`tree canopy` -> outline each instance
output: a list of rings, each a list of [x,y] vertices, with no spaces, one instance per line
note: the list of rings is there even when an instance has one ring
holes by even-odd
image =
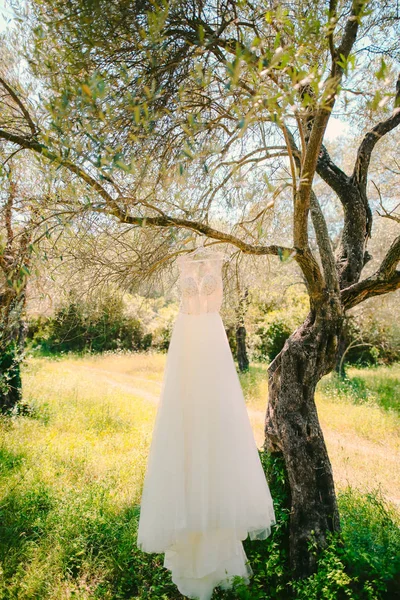
[[[197,235],[245,254],[293,259],[301,271],[308,290],[311,311],[301,326],[292,334],[269,367],[269,401],[266,419],[266,448],[284,455],[291,489],[291,557],[294,570],[303,575],[315,567],[315,558],[309,548],[310,535],[321,548],[326,542],[326,532],[339,530],[339,520],[332,473],[314,401],[315,384],[335,365],[346,311],[368,298],[400,289],[400,237],[398,230],[388,244],[376,269],[364,276],[375,209],[369,196],[378,195],[379,212],[397,224],[399,217],[395,194],[387,184],[371,186],[369,172],[381,139],[392,134],[400,123],[399,16],[390,0],[291,0],[283,3],[272,0],[166,0],[161,2],[102,0],[12,0],[18,18],[15,27],[2,40],[0,139],[8,157],[27,149],[61,174],[59,187],[74,190],[67,198],[68,215],[89,213],[134,229],[137,273],[148,274],[195,246]],[[346,166],[329,152],[325,132],[332,115],[351,124],[355,153]],[[333,231],[328,227],[332,198],[341,206],[341,218]],[[274,221],[278,216],[285,225],[279,237],[273,239]],[[396,165],[389,177],[399,175]],[[322,204],[321,195],[331,200]]]

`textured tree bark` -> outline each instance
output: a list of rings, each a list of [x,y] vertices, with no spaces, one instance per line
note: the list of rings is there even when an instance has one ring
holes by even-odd
[[[343,359],[345,355],[349,342],[348,318],[345,318],[342,329],[339,341],[337,354],[334,369],[337,374],[340,378],[346,378],[346,365]]]
[[[17,293],[13,290],[0,294],[0,412],[7,415],[17,404],[21,399],[21,364],[23,356],[26,329],[23,317],[23,313],[25,305],[25,287]]]
[[[20,368],[23,357],[26,330],[24,320],[24,314],[26,299],[27,276],[29,269],[31,252],[32,230],[30,221],[17,234],[14,230],[13,221],[13,212],[17,193],[17,189],[10,170],[8,174],[9,180],[9,189],[4,209],[4,222],[6,237],[6,242],[0,253],[0,269],[2,276],[0,295],[0,412],[5,414],[12,410],[21,398],[21,381]]]
[[[310,542],[314,542],[319,550],[326,546],[327,532],[339,531],[340,527],[332,470],[314,400],[314,392],[319,379],[333,368],[335,361],[342,323],[342,315],[314,315],[310,314],[304,323],[287,341],[283,349],[269,367],[269,400],[265,426],[265,449],[271,452],[281,452],[284,458],[291,490],[290,545],[290,560],[294,575],[301,577],[310,575],[316,568],[316,554],[308,549]]]
[[[400,236],[394,241],[378,271],[373,275],[361,281],[360,276],[367,258],[366,243],[371,231],[372,216],[367,196],[368,169],[372,151],[381,138],[400,124],[400,78],[396,88],[395,110],[391,116],[374,127],[365,135],[360,145],[352,174],[348,175],[333,163],[322,143],[325,129],[338,92],[347,59],[351,52],[365,6],[364,0],[352,0],[349,4],[347,21],[342,29],[341,39],[336,48],[333,29],[328,35],[332,62],[322,104],[317,103],[298,122],[298,138],[291,134],[289,128],[283,123],[282,130],[285,137],[293,180],[294,198],[293,249],[275,245],[264,246],[212,227],[205,220],[196,221],[162,211],[164,204],[138,206],[133,192],[133,202],[131,208],[116,185],[114,192],[99,179],[58,152],[56,146],[48,148],[48,136],[43,136],[16,92],[0,78],[0,84],[25,123],[25,133],[15,132],[14,121],[0,129],[0,138],[21,148],[26,148],[67,169],[95,191],[103,202],[93,204],[92,211],[116,217],[122,222],[141,227],[182,228],[234,246],[245,253],[256,255],[294,256],[303,273],[310,297],[311,313],[305,322],[289,339],[269,369],[270,396],[266,422],[266,447],[275,452],[281,452],[286,464],[291,490],[290,552],[294,572],[302,577],[315,569],[316,556],[307,546],[313,539],[320,549],[326,544],[326,531],[338,531],[339,523],[332,473],[314,401],[315,388],[321,376],[333,369],[345,310],[375,295],[384,294],[400,288],[400,271],[396,270],[400,259]],[[191,45],[198,39],[198,26],[202,23],[206,44],[225,68],[227,54],[236,56],[240,46],[251,64],[251,49],[239,40],[225,38],[225,26],[231,22],[222,18],[222,28],[195,19],[195,29],[190,21],[180,31],[175,21],[173,28],[175,40],[180,37]],[[312,191],[315,169],[336,194],[344,209],[344,224],[340,243],[335,258],[323,212]],[[308,238],[310,212],[318,243],[319,257],[311,251]],[[329,29],[336,20],[336,2],[330,2]],[[243,90],[252,97],[259,94],[258,84],[253,90],[246,82]],[[306,85],[298,91],[310,95],[312,88]],[[253,60],[259,74],[259,55],[253,54]],[[300,138],[301,150],[297,149],[295,141]]]
[[[247,309],[248,295],[248,291],[247,289],[240,298],[239,304],[237,312],[236,335],[237,357],[239,369],[242,373],[243,372],[247,371],[249,367],[249,361],[247,352],[246,339],[246,331],[244,319],[245,314]]]
[[[246,329],[243,324],[239,324],[236,329],[237,356],[238,364],[240,372],[246,372],[249,368],[249,361],[247,353],[246,340]]]

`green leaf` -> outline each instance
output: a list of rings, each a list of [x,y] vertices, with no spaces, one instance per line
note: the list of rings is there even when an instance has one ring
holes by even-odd
[[[138,105],[134,107],[134,119],[137,124],[141,123],[140,122],[140,106]]]
[[[199,38],[200,44],[204,45],[205,33],[203,25],[200,25],[198,29]]]
[[[185,156],[192,160],[194,157],[190,150],[186,147],[185,146],[182,151]]]
[[[97,84],[97,89],[99,93],[100,96],[104,95],[105,89],[105,81],[102,79],[100,79]]]
[[[82,90],[87,96],[92,97],[92,91],[90,87],[86,84],[82,84],[81,88]]]
[[[388,70],[388,68],[382,56],[381,59],[381,64],[379,69],[375,74],[378,80],[382,80],[386,78]]]
[[[61,104],[62,108],[66,108],[69,102],[69,95],[67,91],[65,90],[63,90],[61,97]]]

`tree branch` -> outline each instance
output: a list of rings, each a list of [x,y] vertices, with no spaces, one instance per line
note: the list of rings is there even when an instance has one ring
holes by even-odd
[[[400,123],[400,107],[397,106],[400,101],[400,74],[397,81],[397,91],[395,99],[395,108],[391,116],[387,119],[379,123],[368,132],[365,135],[359,147],[355,164],[352,176],[352,180],[358,185],[365,189],[367,184],[367,176],[372,152],[377,142],[385,135],[397,127]]]
[[[317,163],[317,173],[339,197],[343,201],[347,199],[346,192],[350,183],[350,179],[332,160],[325,146],[322,144]]]
[[[337,20],[337,0],[330,0],[328,16],[329,16],[328,31],[328,40],[331,57],[333,62],[335,60],[336,52],[334,45],[334,41],[333,36],[335,27]]]
[[[21,111],[25,120],[30,128],[32,136],[36,135],[38,131],[37,127],[33,121],[28,111],[14,90],[7,83],[1,76],[0,78],[0,83],[10,96],[17,105]]]
[[[353,0],[351,15],[347,21],[341,42],[336,52],[336,60],[334,63],[335,70],[343,74],[343,67],[339,66],[337,61],[343,59],[341,57],[348,58],[356,39],[359,25],[359,21],[364,9],[367,4],[367,0]]]
[[[311,195],[310,206],[311,216],[316,236],[326,283],[329,289],[339,294],[339,284],[335,261],[334,255],[326,222],[317,197],[314,191],[312,190]]]
[[[394,275],[390,279],[384,280],[379,280],[373,277],[364,280],[353,285],[346,289],[342,290],[342,301],[346,311],[359,304],[369,298],[380,295],[383,295],[396,290],[400,289],[400,271],[395,271]]]
[[[395,272],[398,262],[400,262],[400,235],[393,241],[385,257],[382,262],[380,267],[378,273],[380,277],[389,278],[393,276]]]
[[[333,107],[335,103],[338,88],[344,72],[342,62],[348,58],[356,39],[360,17],[363,11],[366,0],[353,0],[351,14],[346,23],[341,42],[334,56],[330,76],[325,82],[325,89],[327,93],[325,102],[320,105],[310,123],[310,133],[308,137],[307,149],[303,161],[301,172],[300,185],[296,194],[294,222],[294,246],[299,249],[308,246],[308,215],[313,181],[316,170],[325,131]]]
[[[396,270],[397,265],[400,261],[400,235],[393,242],[381,264],[377,272],[368,278],[342,290],[342,301],[346,310],[350,309],[368,298],[400,289],[400,271]]]
[[[35,140],[31,140],[5,131],[0,129],[0,137],[6,140],[38,153],[46,158],[63,166],[71,172],[75,174],[99,194],[106,202],[105,207],[92,207],[93,211],[117,217],[121,222],[141,226],[169,227],[174,226],[188,229],[217,240],[231,244],[241,249],[244,253],[260,255],[274,255],[291,254],[293,249],[275,245],[267,246],[260,246],[249,244],[230,234],[219,231],[203,223],[172,217],[166,215],[142,217],[129,215],[118,205],[118,200],[113,198],[96,180],[80,167],[50,151],[47,147]]]
[[[325,282],[330,290],[334,290],[338,292],[339,286],[334,255],[327,226],[326,221],[316,196],[313,190],[311,190],[310,203],[311,213],[311,217],[316,235],[318,247],[324,272]],[[294,161],[298,170],[302,168],[302,155],[297,146],[296,142],[292,133],[288,127],[284,126],[285,139],[290,150]],[[316,279],[321,282],[321,273]]]
[[[249,244],[234,235],[217,230],[204,223],[167,215],[157,216],[149,216],[141,217],[131,215],[116,207],[110,211],[107,207],[102,208],[97,207],[92,210],[117,217],[120,222],[143,227],[148,226],[166,228],[171,227],[175,227],[187,229],[219,241],[233,245],[240,249],[244,253],[258,255],[272,255],[279,256],[294,253],[294,249],[276,245],[265,246]]]
[[[84,181],[100,195],[106,202],[112,206],[116,203],[111,195],[90,175],[83,169],[77,165],[63,158],[51,151],[45,146],[35,139],[31,139],[0,129],[0,138],[18,145],[23,148],[33,151],[43,156],[53,162],[63,166]]]

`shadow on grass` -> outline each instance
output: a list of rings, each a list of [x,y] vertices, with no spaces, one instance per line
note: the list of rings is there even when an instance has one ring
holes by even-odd
[[[28,486],[23,481],[0,500],[0,558],[2,566],[2,576],[0,580],[0,596],[3,600],[34,598],[58,600],[60,596],[60,589],[67,589],[75,597],[87,597],[99,599],[166,598],[173,600],[181,598],[163,565],[163,556],[142,554],[136,546],[136,534],[139,515],[139,506],[132,506],[118,512],[113,508],[110,496],[111,490],[99,485],[83,490],[81,494],[71,489],[58,496],[40,481],[31,481]],[[91,596],[83,595],[89,591]]]
[[[21,453],[15,453],[11,451],[4,447],[0,447],[0,477],[6,476],[11,474],[15,470],[22,466],[25,458],[25,454]]]
[[[121,510],[114,506],[112,484],[103,482],[92,483],[79,490],[71,489],[53,491],[38,479],[23,479],[0,500],[0,555],[3,571],[0,583],[0,597],[6,600],[24,599],[57,600],[61,597],[89,598],[95,600],[182,600],[181,596],[163,565],[163,555],[144,554],[135,546],[140,509],[136,504]],[[357,600],[393,600],[400,597],[399,564],[400,548],[398,518],[379,496],[372,494],[366,496],[349,489],[339,497],[342,520],[344,546],[336,536],[321,556],[318,572],[310,578],[297,582],[291,581],[288,560],[288,532],[289,510],[288,485],[281,457],[267,456],[260,453],[275,504],[277,523],[270,537],[264,541],[245,540],[244,547],[254,573],[247,587],[239,577],[231,591],[216,590],[212,600],[286,600],[293,599],[316,600],[350,598]],[[22,458],[3,453],[4,463],[10,471],[20,468]]]

